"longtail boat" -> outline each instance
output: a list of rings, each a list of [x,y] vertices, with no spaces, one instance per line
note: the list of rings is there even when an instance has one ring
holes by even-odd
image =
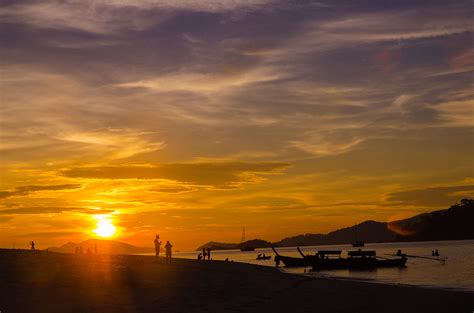
[[[314,271],[325,270],[336,270],[340,269],[359,270],[374,269],[384,267],[404,267],[407,261],[407,257],[403,255],[397,258],[390,259],[377,257],[375,251],[363,251],[359,250],[357,251],[348,251],[348,258],[333,258],[319,257],[315,258],[311,265]]]
[[[273,252],[274,250],[275,256],[275,262],[278,267],[279,262],[281,261],[285,266],[286,267],[303,267],[307,266],[308,263],[306,262],[305,258],[299,258],[295,257],[283,256],[278,253],[274,247],[272,247]]]

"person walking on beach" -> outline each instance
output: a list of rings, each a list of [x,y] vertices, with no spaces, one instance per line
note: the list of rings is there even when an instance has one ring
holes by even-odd
[[[162,242],[160,240],[159,235],[156,235],[154,242],[155,248],[155,259],[157,263],[159,259],[159,255]]]
[[[208,260],[211,260],[211,249],[209,248],[207,248],[207,254]]]
[[[171,263],[172,251],[172,246],[170,242],[168,240],[165,246],[166,256],[166,263]]]
[[[35,245],[34,241],[31,241],[30,245],[31,243],[31,250],[35,250]]]
[[[203,260],[206,260],[207,252],[206,253],[206,248],[203,248],[202,252],[203,258]]]

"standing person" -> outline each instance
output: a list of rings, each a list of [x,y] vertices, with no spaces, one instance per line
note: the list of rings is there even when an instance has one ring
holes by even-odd
[[[31,250],[35,250],[35,245],[34,241],[31,241],[30,245],[31,243]]]
[[[157,263],[159,259],[159,255],[162,242],[161,243],[159,235],[156,235],[154,242],[155,248],[155,259]]]
[[[207,255],[206,250],[206,248],[203,248],[202,252],[203,256],[203,260],[205,260]]]
[[[211,249],[209,248],[207,248],[207,255],[209,261],[211,258]]]
[[[168,240],[165,246],[166,254],[166,263],[171,263],[172,251],[172,246]]]

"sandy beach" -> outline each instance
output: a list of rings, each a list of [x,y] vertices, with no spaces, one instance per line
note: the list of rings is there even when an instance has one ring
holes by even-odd
[[[143,256],[68,255],[36,251],[0,250],[0,309],[1,313],[18,312],[224,312],[425,312],[472,312],[474,308],[474,293],[403,286],[397,286],[322,278],[315,278],[282,273],[276,269],[240,263],[228,263],[220,261],[198,261],[173,258],[173,264],[155,263],[153,257]]]

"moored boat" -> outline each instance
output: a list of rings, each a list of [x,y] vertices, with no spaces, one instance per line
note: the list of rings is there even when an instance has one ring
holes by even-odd
[[[305,267],[307,263],[305,259],[306,258],[299,258],[293,257],[283,256],[278,253],[274,247],[272,247],[273,252],[274,250],[275,256],[275,262],[277,267],[281,261],[285,266],[286,267]]]
[[[325,270],[336,270],[340,269],[359,270],[363,270],[387,267],[405,267],[407,260],[406,256],[402,256],[398,258],[394,258],[390,259],[377,257],[375,251],[363,251],[359,250],[357,251],[348,251],[348,258],[316,258],[311,265],[314,271]]]

